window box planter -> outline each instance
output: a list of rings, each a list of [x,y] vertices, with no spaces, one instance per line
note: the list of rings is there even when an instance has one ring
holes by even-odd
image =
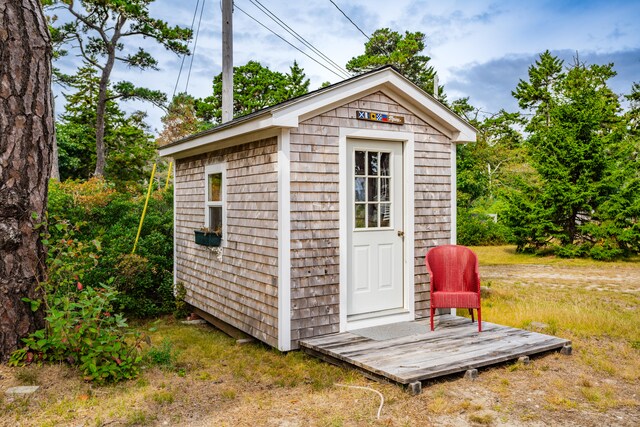
[[[211,247],[219,247],[221,244],[222,236],[213,232],[207,232],[199,230],[194,230],[195,236],[195,244]]]

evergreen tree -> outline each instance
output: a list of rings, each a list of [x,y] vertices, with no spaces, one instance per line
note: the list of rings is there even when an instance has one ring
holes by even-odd
[[[306,94],[309,90],[310,80],[306,76],[303,70],[294,59],[294,63],[290,68],[289,74],[285,74],[285,93],[284,95],[285,99],[291,99]]]
[[[309,80],[295,61],[290,70],[290,75],[271,70],[255,61],[250,61],[242,66],[234,67],[234,117],[240,117],[287,100],[293,97],[302,95],[308,92]],[[222,74],[218,74],[213,81],[213,95],[197,102],[196,109],[198,117],[214,125],[221,124],[222,98]]]
[[[561,69],[562,62],[545,51],[529,70],[529,81],[519,83],[514,95],[522,106],[534,114],[525,128],[529,133],[526,143],[530,161],[539,179],[522,180],[508,196],[510,203],[508,217],[517,240],[519,250],[555,247],[558,254],[570,256],[590,254],[595,257],[609,258],[634,252],[628,233],[634,234],[631,224],[638,219],[637,214],[625,209],[637,199],[628,189],[637,187],[630,179],[638,173],[637,159],[633,159],[632,139],[628,137],[627,122],[621,112],[618,98],[607,85],[607,80],[614,76],[613,64],[588,66],[577,60],[564,74]],[[624,221],[614,221],[616,208],[624,211]]]
[[[99,70],[98,95],[95,104],[95,144],[96,158],[94,175],[103,176],[106,165],[106,154],[105,133],[107,109],[110,101],[114,99],[139,99],[162,105],[166,102],[166,97],[162,92],[137,86],[125,81],[111,85],[111,75],[116,63],[123,63],[130,67],[157,70],[157,61],[150,53],[139,47],[133,54],[131,49],[126,49],[125,41],[139,37],[154,39],[166,49],[179,54],[189,53],[186,43],[191,37],[191,30],[177,26],[172,28],[164,21],[150,17],[149,6],[154,0],[82,0],[78,1],[58,0],[46,0],[58,9],[66,9],[72,19],[56,28],[53,33],[57,44],[69,43],[77,49],[84,61]]]
[[[47,273],[43,261],[48,256],[43,242],[47,229],[45,217],[47,207],[51,152],[54,137],[53,120],[53,100],[50,86],[52,73],[51,64],[52,55],[51,42],[40,2],[36,0],[2,1],[0,8],[0,74],[2,82],[0,100],[0,326],[0,363],[6,362],[13,351],[22,345],[22,339],[44,325],[43,308],[34,311],[26,299],[36,299],[42,296],[41,283],[46,279]]]
[[[69,80],[68,86],[76,91],[65,95],[67,102],[65,113],[56,124],[59,153],[59,163],[61,179],[88,179],[94,173],[96,161],[96,134],[95,129],[97,113],[95,107],[99,95],[98,84],[99,78],[97,70],[93,66],[85,65],[79,69],[77,74]],[[108,101],[105,107],[105,138],[107,167],[105,171],[105,176],[119,183],[138,181],[147,173],[143,171],[148,163],[155,155],[155,148],[149,128],[144,121],[147,113],[137,112],[127,116],[110,96],[112,92],[107,90]]]
[[[348,71],[358,74],[366,72],[385,65],[392,65],[396,68],[406,77],[426,92],[433,95],[435,71],[429,64],[431,57],[419,54],[425,49],[425,34],[418,32],[407,32],[403,35],[386,27],[375,31],[365,45],[365,53],[352,59],[345,65]],[[443,94],[443,88],[439,87],[439,93]],[[444,95],[438,97],[444,99]]]
[[[520,80],[515,91],[511,93],[518,101],[520,108],[527,110],[532,110],[536,113],[533,119],[531,120],[527,128],[530,132],[542,121],[547,127],[551,125],[550,120],[550,111],[555,101],[555,97],[559,89],[558,84],[563,81],[565,75],[562,71],[563,65],[563,61],[552,55],[548,50],[540,55],[539,59],[528,69],[529,81]]]

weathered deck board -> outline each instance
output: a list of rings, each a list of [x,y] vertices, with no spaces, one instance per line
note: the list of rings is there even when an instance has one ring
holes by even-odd
[[[469,369],[483,367],[560,348],[571,342],[567,340],[529,331],[483,322],[483,332],[478,333],[476,323],[471,323],[469,319],[451,316],[441,316],[434,332],[429,331],[428,321],[411,322],[411,328],[407,328],[407,323],[397,325],[398,335],[376,339],[374,329],[348,332],[301,340],[300,347],[305,351],[329,361],[352,366],[375,378],[386,379],[405,385],[417,381],[421,381],[465,371]],[[386,327],[385,333],[393,335],[393,327]]]

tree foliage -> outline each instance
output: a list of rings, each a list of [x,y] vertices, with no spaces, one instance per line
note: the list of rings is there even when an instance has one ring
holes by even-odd
[[[75,91],[66,95],[67,108],[56,125],[59,155],[60,179],[87,179],[92,176],[96,165],[96,105],[99,95],[99,78],[97,70],[93,66],[87,65],[80,68],[75,76],[70,76],[67,86]],[[145,175],[148,164],[155,155],[155,146],[149,129],[145,121],[146,113],[138,112],[128,115],[121,110],[115,100],[109,98],[105,106],[104,123],[107,166],[105,172],[107,178],[119,184],[138,182]],[[114,93],[108,89],[107,95]]]
[[[118,190],[104,179],[93,178],[83,182],[71,180],[50,183],[49,217],[62,219],[75,226],[73,239],[80,245],[91,246],[96,242],[101,242],[99,256],[90,268],[85,268],[82,279],[84,284],[96,287],[102,283],[107,283],[114,277],[112,284],[118,292],[116,299],[118,309],[133,317],[148,317],[171,312],[174,308],[173,285],[173,194],[170,188],[154,191],[149,201],[145,218],[135,254],[131,254],[145,202],[145,192],[132,188]],[[64,229],[53,228],[51,232],[51,242],[58,242],[65,238]],[[63,260],[70,265],[82,259],[70,258]]]
[[[375,31],[365,45],[365,53],[352,59],[345,65],[348,71],[358,74],[366,72],[385,65],[393,65],[406,77],[426,92],[433,95],[435,71],[429,64],[431,57],[419,54],[426,48],[424,33],[406,31],[403,35],[386,27]],[[442,94],[442,88],[438,91]]]
[[[615,75],[613,64],[599,65],[587,65],[577,60],[563,72],[563,62],[546,51],[529,70],[529,81],[521,81],[514,93],[521,107],[533,113],[525,128],[529,133],[526,143],[527,152],[538,179],[523,179],[515,183],[508,195],[509,205],[508,218],[517,241],[519,250],[555,247],[558,254],[569,256],[589,255],[602,259],[631,254],[639,251],[640,231],[637,226],[638,177],[637,140],[630,134],[617,97],[607,85],[607,81]]]
[[[125,41],[140,38],[154,39],[167,50],[180,54],[188,53],[186,42],[191,38],[191,30],[177,26],[171,27],[164,21],[151,17],[148,9],[153,0],[89,0],[71,1],[59,0],[51,2],[51,9],[67,11],[72,19],[55,28],[53,32],[57,44],[69,44],[76,48],[85,63],[99,70],[100,75],[97,90],[95,121],[95,140],[96,148],[95,175],[104,175],[106,166],[106,146],[105,142],[106,114],[109,102],[118,99],[137,99],[149,101],[157,105],[163,105],[166,101],[166,97],[162,92],[136,86],[126,81],[110,84],[111,74],[117,62],[132,68],[157,70],[157,60],[148,52],[140,47],[135,51],[125,46]]]
[[[509,186],[515,177],[528,172],[523,165],[522,137],[517,128],[522,122],[520,114],[502,112],[481,118],[480,110],[470,105],[466,97],[452,103],[453,110],[474,125],[478,131],[476,142],[458,146],[456,150],[457,162],[457,175],[458,241],[462,244],[472,245],[489,244],[503,244],[510,239],[510,232],[504,223],[502,215],[504,208],[501,197],[502,192]]]
[[[306,76],[302,68],[294,61],[289,73],[281,73],[277,71],[273,71],[255,61],[250,61],[242,66],[234,67],[234,87],[233,91],[234,103],[234,117],[240,117],[287,100],[307,93],[310,81]],[[213,125],[221,124],[222,106],[222,74],[220,73],[213,79],[213,95],[198,101],[196,107],[198,117]]]
[[[186,93],[180,93],[174,96],[168,107],[166,114],[160,119],[163,124],[163,129],[156,141],[159,146],[163,146],[179,139],[195,133],[208,127],[205,122],[197,117],[196,112],[197,99]]]

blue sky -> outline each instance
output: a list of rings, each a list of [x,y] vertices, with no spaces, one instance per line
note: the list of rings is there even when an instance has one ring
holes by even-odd
[[[367,35],[384,26],[398,31],[421,31],[427,35],[427,47],[424,54],[428,54],[450,101],[468,95],[472,104],[488,112],[496,112],[502,108],[512,111],[517,110],[517,104],[510,95],[520,78],[526,78],[528,68],[542,51],[548,49],[570,64],[577,51],[581,60],[590,63],[614,63],[618,76],[609,82],[616,93],[628,93],[633,81],[640,81],[640,27],[637,22],[640,12],[640,1],[600,0],[575,1],[547,0],[528,1],[524,0],[434,0],[333,0]],[[343,67],[349,59],[363,53],[366,39],[328,0],[301,1],[273,0],[259,0],[273,13],[335,62]],[[234,13],[234,65],[241,65],[254,59],[274,70],[286,71],[296,59],[311,80],[310,89],[317,89],[323,81],[338,82],[340,78],[291,47],[237,9]],[[199,97],[211,95],[211,78],[221,70],[220,0],[205,0],[204,11],[187,92]],[[148,40],[140,40],[139,44],[152,52],[160,62],[160,71],[139,72],[119,66],[114,72],[112,81],[127,80],[172,94],[182,59]],[[191,26],[197,0],[156,0],[151,7],[151,15],[167,20],[172,25]],[[252,4],[251,0],[234,0],[237,6],[301,48],[301,44],[293,39]],[[128,103],[126,110],[141,109],[148,111],[150,126],[159,130],[162,111],[148,104]],[[77,59],[71,55],[60,66],[69,72]],[[185,90],[187,70],[185,66],[177,90]],[[191,58],[187,57],[184,64],[189,65]]]

